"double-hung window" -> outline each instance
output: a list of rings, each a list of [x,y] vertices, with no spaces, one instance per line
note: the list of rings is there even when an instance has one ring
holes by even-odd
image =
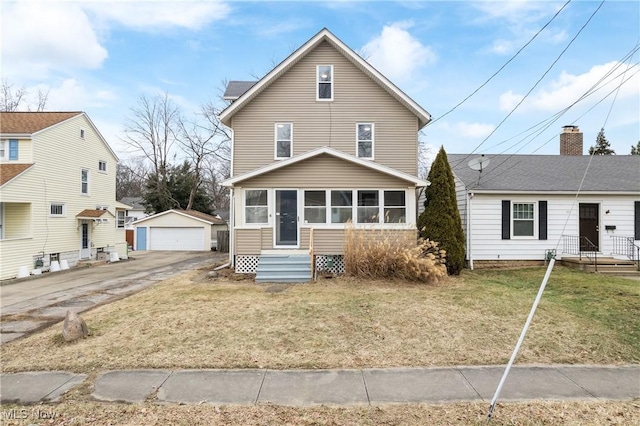
[[[9,160],[18,160],[19,158],[18,154],[19,150],[19,141],[16,139],[11,139],[9,140],[4,140],[0,141],[0,159]]]
[[[333,190],[331,193],[331,223],[345,223],[352,221],[353,191],[351,190]]]
[[[534,203],[513,203],[512,207],[513,235],[515,237],[533,237],[535,228],[534,223]]]
[[[98,170],[102,172],[106,172],[107,170],[107,165],[106,161],[99,161],[98,164]]]
[[[245,190],[245,224],[264,224],[268,223],[268,203],[267,190]]]
[[[82,169],[81,172],[81,194],[86,195],[90,194],[89,193],[89,171],[86,169]]]
[[[289,158],[292,156],[293,140],[293,129],[292,123],[275,123],[275,159],[282,159]]]
[[[356,123],[357,151],[357,156],[360,158],[373,159],[374,155],[374,123]]]
[[[333,65],[317,65],[317,100],[329,101],[333,101]]]
[[[379,223],[379,190],[359,190],[357,193],[357,223]]]
[[[117,212],[117,228],[125,228],[126,220],[126,212],[127,211],[119,210]]]
[[[322,190],[310,190],[304,192],[304,219],[305,223],[326,223],[326,191]]]
[[[406,223],[406,206],[405,191],[384,191],[384,223]]]

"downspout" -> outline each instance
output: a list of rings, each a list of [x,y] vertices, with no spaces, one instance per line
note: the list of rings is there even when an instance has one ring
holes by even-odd
[[[466,222],[467,232],[467,250],[470,270],[474,270],[473,256],[472,251],[472,236],[471,232],[472,228],[471,224],[472,220],[472,210],[471,212],[473,194],[466,191],[467,197],[466,195],[467,203],[467,218]]]
[[[235,192],[233,188],[230,188],[230,194],[229,229],[229,263],[231,267],[235,267],[234,258],[235,260],[234,253],[234,249],[235,249],[234,245],[235,223]]]

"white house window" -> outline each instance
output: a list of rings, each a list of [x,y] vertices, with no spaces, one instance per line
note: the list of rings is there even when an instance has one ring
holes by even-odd
[[[126,223],[126,211],[120,210],[118,210],[117,213],[117,228],[124,228]]]
[[[89,192],[89,171],[85,169],[81,169],[81,194],[88,194]]]
[[[281,159],[288,158],[292,156],[292,123],[276,123],[275,128],[275,136],[276,140],[275,143],[276,159]]]
[[[250,224],[264,224],[268,223],[268,213],[267,190],[245,190],[245,223]]]
[[[513,203],[512,207],[513,233],[513,237],[521,236],[534,237],[534,203]]]
[[[318,65],[317,68],[317,100],[333,100],[333,65]]]
[[[359,123],[356,125],[357,141],[357,156],[360,158],[373,158],[374,144],[374,123]]]
[[[18,154],[19,150],[19,141],[16,139],[11,139],[9,140],[4,140],[0,141],[0,159],[7,160],[18,160],[19,158]]]
[[[106,210],[104,211],[108,210],[108,206],[106,205],[97,205],[96,208],[96,210]]]
[[[384,223],[406,223],[406,206],[405,191],[384,191]]]
[[[99,161],[98,164],[98,170],[102,172],[106,172],[107,168],[107,164],[106,161]]]
[[[82,129],[80,131],[80,137],[83,138],[85,137],[85,131],[86,130]]]
[[[8,148],[9,141],[7,140],[1,140],[0,143],[0,159],[5,160],[9,159],[8,158],[9,146]]]
[[[378,190],[359,190],[357,193],[357,223],[379,223],[379,194]]]
[[[51,203],[50,206],[50,216],[55,217],[63,217],[65,214],[65,204],[63,203]]]
[[[338,191],[331,191],[331,223],[345,223],[352,220],[353,194],[351,190],[340,190]]]
[[[304,191],[304,219],[305,223],[326,223],[326,191],[320,190],[322,191]]]

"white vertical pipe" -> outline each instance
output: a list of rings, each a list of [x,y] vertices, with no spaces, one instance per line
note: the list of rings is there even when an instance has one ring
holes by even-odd
[[[552,258],[549,263],[547,270],[540,287],[536,298],[534,302],[529,315],[520,336],[505,370],[494,395],[491,403],[487,419],[488,422],[491,419],[494,409],[503,386],[505,382],[511,367],[515,359],[522,344],[526,334],[542,296],[551,272],[555,263],[555,258]]]

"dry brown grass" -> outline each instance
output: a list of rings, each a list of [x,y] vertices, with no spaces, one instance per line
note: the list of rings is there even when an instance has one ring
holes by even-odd
[[[204,271],[195,271],[170,279],[133,296],[83,314],[92,334],[88,339],[70,344],[61,342],[61,323],[29,337],[0,346],[3,371],[51,370],[57,369],[89,373],[111,369],[156,368],[349,368],[504,364],[508,359],[526,318],[544,270],[535,268],[523,271],[466,273],[437,286],[416,285],[409,282],[342,279],[322,280],[312,284],[283,287],[255,285],[252,281],[208,280]],[[613,278],[603,286],[600,277],[557,268],[552,275],[548,288],[518,358],[518,363],[620,364],[640,362],[638,346],[640,298],[636,282]],[[588,292],[600,291],[590,300],[576,291]],[[588,314],[591,308],[599,310],[594,314]],[[579,301],[589,304],[572,306]],[[286,290],[272,293],[273,288]]]
[[[488,404],[406,405],[392,405],[376,407],[320,407],[298,408],[271,406],[259,406],[243,407],[200,405],[157,405],[149,403],[129,405],[67,400],[59,404],[47,406],[3,406],[4,413],[11,409],[24,410],[29,418],[23,421],[3,421],[7,425],[26,425],[34,420],[34,410],[56,414],[56,420],[42,424],[61,425],[183,425],[187,426],[204,425],[400,425],[486,425]],[[599,426],[604,425],[640,425],[640,407],[637,402],[536,402],[532,403],[507,403],[498,405],[490,425],[521,425],[528,426],[551,425]]]
[[[396,230],[378,229],[355,229],[352,225],[345,228],[344,261],[347,276],[365,279],[390,279],[409,280],[430,283],[436,282],[447,275],[444,250],[440,250],[437,243],[420,238],[417,242],[417,234],[410,232],[400,232]]]

